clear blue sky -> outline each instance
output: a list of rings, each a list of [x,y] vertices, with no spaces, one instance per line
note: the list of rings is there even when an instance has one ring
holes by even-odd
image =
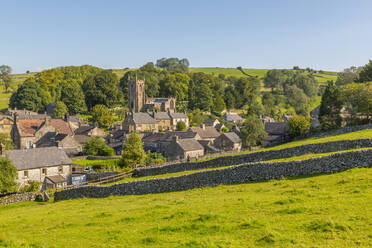
[[[232,67],[241,66],[249,68],[290,68],[295,65],[317,69],[339,71],[352,65],[365,65],[372,56],[372,1],[368,0],[347,1],[343,0],[254,0],[230,1],[224,0],[174,1],[157,1],[65,0],[61,1],[53,0],[1,0],[0,5],[0,64],[10,65],[15,72],[36,71],[57,66],[89,64],[105,68],[137,67],[162,57],[171,57],[188,58],[192,67]]]

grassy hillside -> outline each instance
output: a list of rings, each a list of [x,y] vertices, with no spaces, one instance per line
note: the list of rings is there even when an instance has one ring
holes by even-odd
[[[54,203],[40,203],[30,202],[0,207],[0,247],[7,247],[356,247],[368,247],[372,241],[372,217],[371,213],[372,191],[372,170],[368,168],[351,170],[336,174],[311,177],[285,179],[259,183],[212,187],[181,192],[135,196],[112,197],[103,199],[84,199],[65,201]]]
[[[231,76],[240,77],[244,76],[241,71],[240,71],[235,68],[228,68],[208,67],[201,67],[197,68],[190,68],[190,72],[203,72],[208,74],[212,74],[216,76],[220,74],[224,74],[227,76]],[[337,78],[337,73],[335,72],[323,72],[325,73],[314,74],[315,78],[319,83],[323,83],[329,80],[334,80],[334,82]],[[266,74],[268,70],[269,69],[253,69],[246,68],[242,69],[248,74],[254,76],[258,76],[259,78],[263,78]]]

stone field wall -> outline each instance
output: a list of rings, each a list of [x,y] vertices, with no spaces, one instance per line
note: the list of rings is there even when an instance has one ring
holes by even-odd
[[[372,150],[355,151],[342,153],[338,153],[323,157],[300,161],[269,163],[249,163],[222,169],[210,170],[203,171],[181,176],[158,179],[128,182],[114,185],[108,187],[96,186],[90,186],[60,191],[56,192],[54,197],[55,201],[87,197],[97,198],[106,197],[113,195],[133,195],[179,191],[208,186],[216,186],[222,184],[228,184],[245,183],[264,180],[279,179],[283,177],[290,177],[304,175],[312,175],[322,173],[329,173],[336,172],[358,167],[369,167],[372,163]]]
[[[32,192],[28,192],[26,193],[20,193],[10,194],[0,198],[0,205],[4,205],[9,204],[20,202],[29,201],[34,201],[36,197],[37,194]]]
[[[346,140],[306,145],[282,149],[257,152],[232,156],[226,156],[200,162],[188,162],[169,164],[163,166],[159,166],[140,168],[133,171],[133,176],[137,177],[177,172],[189,170],[195,170],[209,168],[213,168],[231,165],[236,165],[246,163],[264,161],[275,159],[285,158],[312,153],[325,153],[361,148],[372,147],[372,139],[360,139],[356,140]]]

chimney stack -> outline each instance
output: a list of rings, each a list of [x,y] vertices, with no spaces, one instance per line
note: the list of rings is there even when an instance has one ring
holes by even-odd
[[[51,116],[50,116],[46,114],[45,117],[45,124],[46,126],[50,126],[51,124]]]

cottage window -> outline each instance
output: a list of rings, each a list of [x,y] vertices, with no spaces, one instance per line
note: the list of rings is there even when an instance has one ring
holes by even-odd
[[[1,130],[5,127],[3,125],[0,125],[0,130]]]
[[[31,148],[32,142],[31,141],[27,141],[26,148],[29,149]]]
[[[28,170],[24,171],[24,177],[26,177],[27,179],[28,175],[28,171],[26,171]]]
[[[60,173],[63,173],[63,166],[60,166],[58,169],[59,174]]]
[[[42,175],[47,175],[47,169],[46,168],[42,168]]]

